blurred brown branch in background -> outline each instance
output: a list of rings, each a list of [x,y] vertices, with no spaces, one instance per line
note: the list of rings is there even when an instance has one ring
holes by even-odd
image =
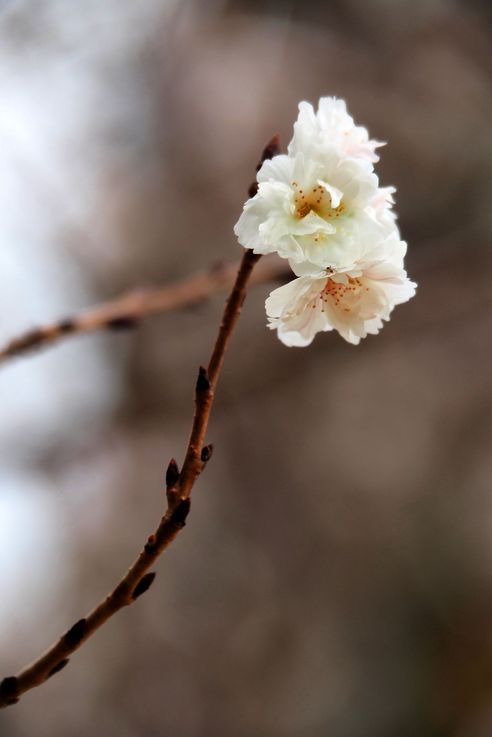
[[[48,347],[67,337],[108,329],[123,329],[133,327],[142,318],[155,314],[195,305],[215,295],[232,287],[240,264],[236,263],[221,264],[172,284],[133,290],[115,299],[87,309],[68,318],[62,319],[28,331],[10,341],[0,349],[0,363],[38,348]],[[287,271],[283,263],[273,256],[264,259],[252,277],[251,284],[259,284],[279,280]]]
[[[149,536],[138,557],[111,592],[92,611],[88,616],[80,619],[56,642],[41,656],[17,675],[4,678],[0,683],[0,708],[15,704],[23,693],[42,684],[68,664],[70,655],[100,627],[118,611],[131,604],[149,588],[155,577],[155,573],[148,570],[185,525],[190,507],[190,497],[195,481],[204,469],[212,454],[212,445],[205,445],[205,438],[216,389],[225,354],[235,326],[239,318],[252,272],[260,257],[248,249],[243,256],[224,310],[217,336],[207,368],[200,367],[195,388],[195,409],[191,431],[181,472],[174,458],[170,461],[166,475],[167,508],[155,532]],[[113,304],[95,311],[97,326],[107,326],[116,319],[129,320],[128,312],[117,312]],[[278,138],[274,137],[263,151],[262,161],[278,152]],[[195,279],[195,295],[197,290],[197,284],[202,286],[203,296],[203,275]],[[174,288],[173,295],[183,294],[183,284]],[[106,321],[97,320],[97,315],[103,311]],[[137,298],[133,309],[142,311]],[[205,282],[210,290],[212,282],[205,277]],[[161,305],[166,302],[161,293]],[[225,275],[230,276],[230,266]],[[124,297],[118,304],[124,304]]]

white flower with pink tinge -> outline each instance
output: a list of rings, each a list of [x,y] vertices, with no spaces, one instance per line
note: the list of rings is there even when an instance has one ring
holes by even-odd
[[[352,117],[347,111],[345,101],[332,97],[324,97],[319,100],[318,108],[316,112],[311,104],[304,101],[299,104],[299,114],[294,127],[294,134],[288,148],[288,154],[294,156],[301,151],[305,154],[319,158],[320,150],[335,150],[340,156],[350,158],[366,164],[372,170],[372,165],[379,160],[379,156],[375,153],[375,149],[385,145],[385,143],[369,139],[367,128],[360,126],[356,126]]]
[[[293,264],[309,262],[315,267],[330,264],[343,265],[346,260],[345,252],[360,240],[365,240],[365,230],[381,226],[387,232],[396,228],[396,219],[392,209],[394,187],[381,188],[372,164],[379,159],[374,150],[381,144],[369,139],[367,129],[355,125],[351,116],[347,113],[344,101],[333,98],[321,98],[316,114],[310,103],[302,102],[299,106],[299,116],[294,126],[294,135],[288,147],[288,155],[278,155],[264,162],[257,175],[258,189],[254,197],[247,201],[234,230],[241,245],[259,254],[275,252]]]
[[[378,332],[397,304],[407,301],[414,295],[416,285],[409,280],[404,269],[405,244],[401,239],[393,208],[394,187],[381,187],[373,166],[379,159],[375,150],[383,144],[370,139],[366,129],[355,124],[342,99],[321,98],[317,112],[308,102],[301,102],[293,136],[286,155],[278,155],[264,162],[257,175],[258,188],[256,194],[246,202],[234,230],[241,245],[259,254],[275,253],[288,261],[297,278],[272,292],[266,303],[269,328],[276,329],[281,341],[290,346],[307,346],[318,332],[335,330],[350,343],[358,344],[362,338]]]
[[[328,267],[317,275],[300,276],[289,283],[273,291],[265,302],[269,328],[277,330],[278,337],[285,345],[302,347],[310,344],[317,333],[335,330],[348,342],[356,345],[369,334],[377,334],[383,325],[383,321],[388,320],[395,305],[408,301],[415,293],[415,284],[409,280],[403,266],[404,244],[400,241],[390,237],[385,243],[360,256],[358,260],[343,268],[336,269]]]
[[[344,263],[346,247],[354,241],[364,237],[364,228],[372,228],[376,219],[374,204],[382,196],[376,175],[352,159],[340,158],[334,151],[319,160],[309,159],[300,151],[296,156],[278,155],[264,163],[257,175],[259,185],[257,194],[247,202],[234,230],[241,244],[257,253],[264,254],[275,252],[294,263],[311,262],[319,267],[329,263]]]

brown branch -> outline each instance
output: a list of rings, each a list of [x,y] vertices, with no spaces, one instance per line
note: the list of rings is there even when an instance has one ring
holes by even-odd
[[[41,656],[17,675],[4,678],[0,683],[0,708],[16,703],[24,692],[42,684],[68,664],[69,658],[90,636],[119,610],[132,603],[150,587],[156,574],[147,572],[163,551],[173,540],[185,524],[190,508],[190,497],[194,483],[205,467],[212,454],[212,446],[204,443],[217,384],[227,347],[240,314],[253,268],[260,257],[249,251],[245,251],[230,294],[225,306],[222,320],[207,368],[200,367],[195,389],[195,409],[190,436],[181,473],[174,458],[170,461],[166,475],[167,497],[167,509],[154,533],[150,535],[138,557],[112,591],[85,617],[79,620]],[[264,159],[274,154],[278,141],[272,140],[263,153]]]
[[[148,588],[154,578],[147,572],[162,552],[172,541],[184,525],[190,508],[190,496],[195,480],[203,470],[211,453],[210,446],[203,446],[217,383],[225,352],[240,313],[250,275],[259,257],[246,250],[242,260],[233,289],[227,302],[216,342],[207,369],[200,367],[195,392],[195,413],[190,437],[182,470],[178,471],[176,462],[172,459],[167,472],[167,489],[168,507],[158,527],[148,539],[139,556],[111,593],[86,617],[77,621],[47,652],[15,677],[5,678],[0,684],[0,707],[15,703],[24,692],[40,685],[67,664],[69,656],[101,626],[120,609],[130,604]]]
[[[238,270],[238,263],[228,263],[191,276],[176,283],[158,287],[134,290],[115,299],[85,310],[71,317],[35,328],[13,339],[0,348],[0,364],[11,358],[25,354],[35,349],[51,346],[67,337],[108,329],[121,329],[134,327],[140,319],[148,316],[198,304],[216,294],[231,288]],[[251,280],[252,284],[266,283],[279,280],[288,274],[285,263],[273,257],[267,257],[261,264]]]

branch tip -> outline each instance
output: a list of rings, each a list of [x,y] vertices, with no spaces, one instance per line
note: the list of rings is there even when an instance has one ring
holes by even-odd
[[[265,161],[272,158],[280,153],[280,135],[277,133],[272,137],[263,150],[259,164],[257,170],[258,172],[264,162]]]
[[[132,593],[131,598],[135,600],[148,590],[152,584],[156,576],[156,572],[149,572],[142,577],[136,586]]]
[[[256,172],[259,172],[264,162],[272,158],[280,153],[280,136],[277,132],[269,141],[263,150],[259,161],[256,167]],[[255,180],[250,186],[248,190],[248,194],[250,198],[254,197],[258,191],[258,182]]]
[[[257,194],[258,190],[258,182],[254,181],[250,186],[248,190],[248,195],[251,199],[252,198]]]

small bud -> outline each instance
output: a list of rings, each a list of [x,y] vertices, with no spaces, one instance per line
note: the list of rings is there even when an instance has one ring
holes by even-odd
[[[202,462],[207,463],[210,459],[212,457],[213,451],[213,444],[208,444],[202,448],[201,454],[201,458]]]
[[[206,368],[200,366],[196,386],[196,392],[200,393],[209,391],[210,387],[210,382]]]
[[[148,539],[145,545],[145,551],[149,554],[153,554],[155,550],[156,538],[154,534],[151,534],[148,538]]]
[[[69,333],[75,330],[76,324],[76,320],[72,318],[67,318],[60,321],[58,326],[60,333],[64,334]]]
[[[126,330],[135,328],[138,324],[138,320],[134,317],[130,316],[122,316],[111,319],[107,322],[107,327],[112,330]]]
[[[258,172],[264,162],[265,161],[272,158],[280,153],[280,138],[279,134],[275,134],[270,140],[267,144],[264,149],[259,163],[257,169]]]
[[[186,523],[186,519],[189,513],[191,505],[191,502],[189,498],[182,500],[173,512],[171,519],[175,526],[179,528],[184,527]]]
[[[169,463],[166,473],[166,485],[168,488],[176,485],[179,480],[179,469],[176,461],[173,457]]]
[[[62,660],[52,668],[49,672],[47,677],[49,678],[59,672],[69,663],[69,659],[67,658]]]
[[[280,139],[279,134],[272,137],[263,150],[261,157],[256,167],[256,172],[259,172],[264,162],[280,153]],[[255,180],[250,186],[248,190],[248,195],[251,199],[257,194],[259,186],[257,181]]]
[[[80,643],[84,635],[86,626],[86,621],[84,617],[75,623],[67,632],[64,636],[65,641],[69,647],[77,647]]]
[[[133,591],[132,595],[132,599],[135,600],[148,590],[152,584],[156,576],[156,572],[149,572],[142,577],[138,583]]]
[[[9,705],[15,704],[19,700],[18,693],[18,679],[14,676],[3,678],[3,680],[0,683],[0,694],[3,698],[5,702]]]

